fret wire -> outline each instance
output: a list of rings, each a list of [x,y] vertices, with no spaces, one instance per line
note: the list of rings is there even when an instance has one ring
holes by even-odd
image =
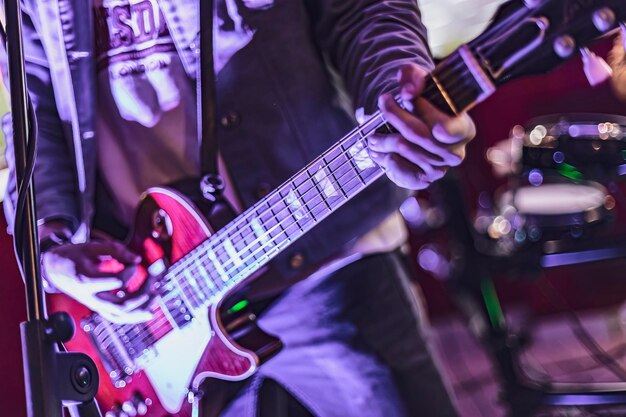
[[[324,161],[328,167],[328,171],[333,179],[335,183],[339,185],[338,188],[342,195],[344,199],[347,199],[348,197],[346,193],[338,180],[336,176],[336,171],[330,168],[332,161],[327,163],[325,158],[324,157]],[[343,161],[339,166],[340,168],[343,164]],[[340,151],[340,155],[342,155],[341,153]]]
[[[249,270],[254,270],[258,264],[262,264],[262,262],[256,261],[251,265],[248,265],[241,271],[233,275],[232,271],[237,268],[232,268],[226,272],[229,277],[229,282],[226,283],[226,289],[230,288],[230,282],[237,281],[237,277],[245,273]],[[278,244],[277,238],[278,239],[281,233],[287,233],[286,229],[283,227],[279,235],[272,237],[272,241],[277,241],[276,246],[281,246],[285,244],[288,240],[284,240]],[[354,187],[350,187],[349,191],[357,190],[357,192],[365,187],[359,182],[357,182]],[[331,211],[324,216],[325,217],[331,214]],[[383,173],[380,170],[376,173],[381,174]],[[252,256],[256,256],[256,253],[250,255]],[[373,176],[377,176],[375,172]],[[265,260],[269,259],[268,256]],[[258,250],[254,252],[259,252]],[[222,289],[220,292],[224,291]],[[354,177],[351,179],[354,180]],[[279,249],[282,250],[283,248]]]
[[[213,268],[209,268],[205,263],[206,260],[202,259],[199,266],[197,263],[192,264],[197,268],[192,272],[196,277],[201,275],[202,279],[201,282],[204,282],[205,294],[208,300],[219,294],[220,289],[218,284],[219,280],[215,278],[212,274],[214,270]],[[218,290],[216,292],[211,288],[212,287]],[[183,276],[185,271],[189,270],[183,270]],[[195,282],[198,282],[197,278]],[[209,280],[211,285],[209,286]],[[211,262],[210,260],[207,261]]]
[[[171,274],[171,281],[174,281],[179,287],[183,292],[182,284],[180,283],[184,283],[185,287],[188,287],[187,283],[191,280],[189,275],[198,273],[194,270],[190,271],[189,269],[184,269],[181,274]],[[195,309],[198,307],[190,306]],[[198,308],[201,304],[203,303],[199,303]],[[188,284],[192,286],[194,284]],[[197,294],[195,298],[198,298]],[[193,279],[193,276],[190,277]],[[197,280],[196,281],[197,284]]]
[[[205,273],[209,279],[209,281],[213,289],[209,288],[209,290],[213,296],[219,295],[222,289],[223,282],[218,275],[217,278],[214,274],[217,272],[215,268],[210,266],[214,266],[211,259],[206,258],[201,260],[201,264]]]
[[[197,278],[196,280],[197,268],[197,264],[193,264],[196,268],[193,272],[189,272],[189,269],[186,269],[187,273],[182,275],[185,277],[185,283],[190,282],[192,289],[193,298],[195,298],[197,304],[195,308],[198,308],[204,304],[205,300],[204,292],[201,287],[201,284],[199,284]]]
[[[322,200],[325,204],[328,210],[332,212],[332,209],[330,205],[326,200],[323,195],[324,191],[321,188],[317,180],[312,177],[310,172],[307,168],[306,172],[309,180],[310,180],[317,191]],[[322,169],[324,169],[323,167],[322,165]]]
[[[288,212],[288,216],[292,218],[295,222],[291,225],[296,224],[301,231],[303,231],[302,225],[300,223],[300,219],[297,218],[297,214],[299,210],[301,210],[303,206],[299,199],[295,200],[299,202],[299,208],[294,210],[291,205],[290,203],[287,203]],[[294,190],[292,186],[287,187],[289,188],[288,195],[292,193],[300,195],[299,194],[298,192]],[[278,194],[282,197],[280,193]],[[290,224],[288,227],[291,226]]]
[[[283,231],[283,232],[279,233],[280,234],[272,238],[270,234],[271,239],[272,243],[278,239],[282,233],[287,233],[287,231],[284,227],[282,223],[284,222],[280,221],[279,221],[278,225],[280,225],[280,226]],[[281,242],[276,242],[276,248],[278,248],[281,250],[280,246],[289,241],[289,237]],[[256,260],[256,256],[259,250],[257,248],[252,255],[253,257],[254,255]],[[262,245],[261,244],[260,249],[266,250],[267,245]],[[273,210],[271,210],[274,217],[276,220],[276,212],[275,214]],[[232,260],[230,259],[229,259],[225,262],[225,264],[229,263],[229,260],[232,264]],[[336,182],[341,188],[341,185],[337,179],[336,178]],[[359,178],[362,182],[363,180],[363,179],[359,174]],[[245,267],[244,271],[250,268],[249,267]],[[345,152],[342,152],[341,155],[346,155]],[[241,274],[242,271],[240,271],[236,276]],[[233,269],[235,269],[236,268],[231,268],[231,273]],[[252,210],[248,213],[252,214]],[[292,222],[292,224],[287,227],[289,227],[294,224]],[[255,242],[259,241],[257,240],[259,239],[255,239]],[[250,256],[249,256],[245,258],[250,258]],[[260,262],[255,262],[255,264],[258,263]],[[337,148],[336,146],[333,150]],[[229,276],[230,279],[230,274],[228,274]],[[284,199],[282,202],[284,203]],[[349,134],[348,139],[350,136]],[[326,214],[329,215],[330,213]],[[267,257],[268,259],[270,258],[268,257]],[[261,255],[264,256],[266,255]]]
[[[272,206],[270,204],[269,209],[269,210],[271,214],[277,222],[277,227],[278,225],[283,232],[285,230],[280,220],[276,215]],[[282,200],[283,202],[285,201],[283,200]],[[281,211],[282,213],[282,208]],[[271,238],[271,233],[270,236]],[[279,196],[280,198],[280,195]],[[268,201],[269,203],[269,200]]]
[[[351,166],[352,170],[358,178],[362,184],[366,184],[360,173],[357,165],[352,155],[349,155],[350,150],[351,148],[356,145],[352,145],[345,151],[344,155],[348,157],[348,161],[347,163]],[[359,135],[362,135],[363,132],[359,128],[358,131]],[[355,143],[359,143],[359,139]],[[376,129],[373,129],[374,133]],[[372,132],[368,133],[372,135]],[[366,138],[362,138],[361,140],[365,139]],[[343,146],[342,144],[342,148],[343,150]]]
[[[182,287],[178,276],[175,280],[177,284],[181,291],[181,297],[183,300],[188,306],[190,310],[190,311],[194,309],[195,309],[195,303],[193,299],[193,295],[187,293],[189,290],[189,285],[185,285],[185,288]],[[188,282],[187,278],[184,273],[182,278],[185,278],[183,282],[187,283]],[[189,271],[189,269],[186,270]]]
[[[186,305],[188,310],[191,311],[191,309],[193,309],[192,303],[191,301],[185,292],[179,280],[175,278],[173,281],[180,291],[179,295],[182,302]]]
[[[366,183],[359,171],[357,166],[354,160],[350,158],[349,163],[350,164],[352,169],[351,172],[354,172],[356,179],[357,177],[364,186]]]
[[[172,329],[176,329],[180,328],[176,322],[176,321],[163,301],[162,297],[158,302],[166,320],[172,328]]]
[[[198,305],[194,308],[199,308],[204,303],[205,295],[205,290],[202,285],[196,277],[199,273],[197,263],[193,263],[191,268],[184,269],[182,274],[185,279],[184,281],[185,283],[189,282],[193,290],[193,297],[195,297]]]
[[[356,189],[358,188],[359,190],[357,192],[365,188],[362,184],[356,183],[359,185],[357,185],[353,188],[351,188],[351,190]],[[374,177],[378,177],[382,175],[382,171],[380,171],[379,170],[378,175],[374,175]],[[326,217],[332,213],[333,212],[329,212],[327,215],[322,218],[322,220]],[[235,276],[234,275],[233,279],[236,279],[239,274]],[[244,272],[243,270],[242,272]]]
[[[316,223],[316,219],[314,215],[308,206],[308,202],[304,202],[303,208],[304,207],[305,207],[309,217],[313,220],[314,223]],[[301,194],[296,185],[292,182],[293,189],[295,193],[296,193],[300,200],[302,200],[305,198]]]
[[[362,185],[364,184],[358,184],[358,185],[350,189],[350,191],[357,188],[361,189],[366,188]],[[373,176],[376,177],[382,175],[382,171],[378,170]],[[274,237],[272,237],[272,240],[275,240],[280,236],[278,235]],[[330,212],[324,216],[324,218],[332,213]],[[286,231],[283,227],[283,231],[280,233],[286,233]],[[285,240],[284,240],[279,244],[281,244],[287,241]],[[235,277],[240,274],[238,273]],[[276,226],[273,227],[276,228]]]
[[[268,261],[276,254],[269,256],[263,253],[262,257],[263,261],[256,261],[250,264],[244,263],[245,267],[235,275],[231,276],[232,268],[226,272],[229,277],[228,282],[224,282],[224,286],[219,290],[219,294],[225,294],[233,287],[238,284],[241,279],[245,279],[247,277],[249,272],[251,273]],[[165,306],[162,303],[161,308],[163,310],[164,318],[158,328],[152,329],[151,330],[153,334],[164,328],[161,324],[167,324],[172,328],[180,328]],[[282,246],[290,240],[286,239],[281,242],[276,241],[282,233],[286,233],[285,228],[281,225],[281,221],[277,219],[279,223],[274,228],[280,224],[282,231],[277,236],[273,237],[270,234],[270,242],[275,241],[274,248],[278,249],[280,253],[285,247],[289,246],[288,244],[283,247]],[[348,190],[348,193],[356,189],[356,194],[366,187],[368,184],[364,183],[362,178],[359,176],[360,181],[353,187]],[[371,173],[373,178],[372,183],[378,177],[382,176],[382,171],[379,169]],[[256,253],[251,253],[251,256],[255,256],[259,249],[265,248],[267,245],[261,245],[261,247],[254,252]],[[323,219],[333,213],[330,211],[321,217]],[[204,269],[210,277],[209,268]],[[134,343],[140,335],[132,339]],[[348,184],[356,178],[354,176],[348,183]],[[168,316],[172,319],[173,323],[170,323]],[[145,338],[141,339],[142,344],[146,339]],[[349,200],[345,200],[339,207]],[[220,280],[214,280],[214,284],[215,284]],[[341,187],[341,186],[337,180],[336,184]],[[204,264],[203,259],[200,264]],[[185,281],[179,284],[185,284]],[[152,335],[147,337],[153,337]]]
[[[212,277],[207,268],[205,264],[205,260],[203,259],[198,262],[194,262],[193,264],[195,267],[194,274],[196,277],[200,276],[200,282],[203,284],[200,286],[204,288],[205,296],[215,293],[212,288],[216,287],[215,281]],[[209,296],[205,298],[210,298]],[[198,279],[195,280],[198,281]]]
[[[353,138],[355,133],[353,132],[347,135],[343,140],[339,142],[335,148],[342,147],[342,155],[347,157],[349,161],[353,166],[352,167],[359,179],[364,185],[366,184],[360,173],[357,170],[352,157],[349,153],[350,148],[346,151],[343,150],[343,146],[348,141]],[[268,204],[269,209],[260,215],[261,216],[271,211],[273,217],[277,219],[276,214],[273,209],[268,203],[269,199],[277,193],[273,192],[272,194],[253,206],[252,208],[248,210],[248,215],[244,214],[241,220],[247,220],[246,218],[254,213],[253,209],[257,209],[261,204],[258,203]],[[174,265],[174,268],[182,268],[184,264],[191,261],[198,254],[199,250],[192,250],[187,259],[183,259],[182,263],[178,265]],[[215,244],[214,238],[211,238],[198,248],[209,249],[215,249],[214,242]],[[225,229],[222,229],[215,234],[226,235],[226,233],[222,233],[222,230],[231,231],[238,226],[241,221],[239,221],[234,224],[229,226],[227,225]],[[376,117],[380,117],[380,113],[366,122],[362,127],[369,123],[371,125],[375,121]],[[314,163],[319,162],[316,160],[307,167],[308,169]],[[206,245],[211,245],[209,248],[205,248]],[[217,240],[221,240],[221,236],[219,236]],[[284,203],[284,200],[280,201]]]

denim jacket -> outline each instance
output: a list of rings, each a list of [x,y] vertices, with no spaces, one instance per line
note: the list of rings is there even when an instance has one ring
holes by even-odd
[[[348,132],[355,124],[350,107],[374,111],[379,94],[394,90],[396,73],[402,64],[412,61],[428,69],[433,65],[426,44],[426,35],[415,0],[276,0],[267,7],[247,8],[239,1],[247,25],[254,30],[254,39],[230,59],[217,78],[218,144],[244,206],[251,206],[269,190],[275,188]],[[62,217],[76,226],[76,241],[87,239],[95,211],[96,166],[95,125],[96,93],[93,9],[92,0],[23,0],[25,53],[28,87],[35,106],[38,123],[39,151],[35,177],[38,217],[41,221]],[[383,178],[345,206],[286,251],[274,264],[287,276],[295,273],[332,255],[352,240],[374,227],[399,206],[407,194]],[[160,0],[160,6],[185,69],[191,79],[195,77],[198,55],[198,0]],[[11,225],[16,194],[15,179],[12,174],[4,210]],[[5,116],[2,122],[8,137],[7,158],[10,168],[14,166],[9,118]],[[340,97],[350,97],[351,104],[346,107]],[[296,253],[300,262],[288,262]]]

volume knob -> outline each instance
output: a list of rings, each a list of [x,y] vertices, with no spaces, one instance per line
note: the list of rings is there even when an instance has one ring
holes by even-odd
[[[129,417],[136,417],[138,413],[138,411],[133,401],[127,400],[129,401],[125,401],[122,405],[122,409],[128,416]]]
[[[613,28],[616,22],[616,16],[614,12],[609,7],[605,7],[595,11],[593,14],[593,22],[598,31],[604,33],[608,31]]]

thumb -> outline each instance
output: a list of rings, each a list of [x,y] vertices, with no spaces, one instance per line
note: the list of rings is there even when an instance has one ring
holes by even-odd
[[[92,293],[115,290],[120,288],[124,285],[121,280],[113,277],[109,278],[94,278],[82,277],[83,282],[82,285]]]
[[[450,145],[469,141],[476,135],[476,128],[471,118],[465,113],[463,113],[456,117],[439,121],[434,126],[432,132],[435,139],[441,143]]]

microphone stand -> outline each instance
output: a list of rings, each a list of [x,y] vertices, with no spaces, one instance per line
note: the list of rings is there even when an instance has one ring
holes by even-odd
[[[1,33],[7,48],[9,81],[15,155],[16,182],[21,185],[27,181],[27,185],[20,187],[20,193],[28,193],[23,197],[25,202],[23,220],[17,229],[24,232],[14,236],[20,243],[17,253],[25,283],[27,306],[27,321],[20,324],[24,368],[27,411],[29,417],[63,417],[63,406],[69,407],[72,416],[97,417],[101,416],[94,398],[99,386],[99,376],[93,360],[83,353],[66,353],[62,343],[70,340],[74,333],[74,323],[67,313],[57,313],[47,318],[41,277],[35,199],[32,178],[28,178],[29,165],[35,162],[28,159],[28,147],[36,144],[36,129],[31,129],[35,121],[28,119],[34,115],[26,88],[22,35],[20,0],[5,0],[5,10],[7,33]]]

